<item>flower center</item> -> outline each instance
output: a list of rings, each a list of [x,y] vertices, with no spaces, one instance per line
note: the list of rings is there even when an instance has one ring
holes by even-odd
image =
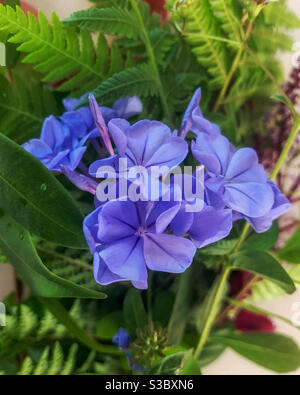
[[[146,232],[147,234],[147,229],[145,227],[141,226],[137,229],[136,235],[141,237],[145,236]]]

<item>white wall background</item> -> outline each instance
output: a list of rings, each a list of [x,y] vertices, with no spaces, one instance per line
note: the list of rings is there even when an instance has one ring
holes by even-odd
[[[204,374],[213,375],[215,374],[220,375],[262,375],[266,374],[271,375],[271,372],[259,367],[229,350],[228,350],[212,365],[204,369]],[[61,17],[68,17],[72,11],[80,9],[87,8],[92,4],[87,0],[27,0],[28,3],[35,7],[40,8],[49,16],[52,9]],[[292,307],[295,302],[300,302],[300,290],[293,295],[284,297],[275,301],[267,301],[260,303],[260,307],[283,316],[290,319],[293,313]],[[14,289],[15,282],[13,270],[10,265],[0,264],[0,301],[6,295]],[[292,328],[286,324],[275,320],[278,332],[291,336],[298,341],[300,346],[300,332],[296,329]],[[287,76],[291,66],[291,54],[280,55],[284,62]],[[289,0],[290,7],[300,16],[300,0]],[[300,29],[293,33],[294,42],[300,42]],[[291,373],[294,375],[300,375],[300,368],[297,372]]]

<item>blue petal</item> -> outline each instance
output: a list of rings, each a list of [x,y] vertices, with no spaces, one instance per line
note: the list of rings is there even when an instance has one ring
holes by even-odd
[[[274,195],[272,189],[269,184],[265,183],[246,182],[244,183],[234,183],[226,184],[225,187],[224,201],[234,210],[243,214],[250,217],[259,217],[265,215],[272,208],[274,201]]]
[[[147,285],[147,271],[143,253],[143,239],[137,236],[129,236],[108,245],[100,252],[100,256],[104,261],[109,269],[114,273],[125,279],[142,284]]]
[[[27,142],[23,144],[23,148],[39,159],[41,159],[52,154],[52,151],[48,145],[43,141],[39,139],[32,139]]]
[[[105,204],[99,218],[99,222],[98,239],[103,243],[111,243],[113,242],[135,234],[139,227],[139,221],[137,209],[137,205],[130,201],[126,201],[114,200],[116,201],[111,201]]]
[[[95,252],[94,255],[94,277],[97,283],[104,286],[117,282],[123,281],[127,280],[111,272],[105,263],[101,258],[99,255],[99,252]]]
[[[97,235],[99,226],[99,216],[101,212],[103,206],[100,206],[95,210],[87,216],[85,218],[83,222],[83,231],[87,242],[91,252],[93,255],[96,251],[97,247],[101,244],[99,240]]]
[[[161,234],[157,235],[153,233],[148,233],[144,239],[144,254],[147,267],[152,270],[173,273],[182,273],[189,267],[193,260],[196,250],[196,248],[190,240],[184,238],[166,234]]]
[[[141,100],[136,96],[132,96],[134,97],[130,97],[122,98],[116,101],[113,106],[113,109],[116,113],[118,118],[124,118],[126,119],[136,115],[142,112],[143,110],[143,106]]]
[[[231,210],[226,209],[222,210],[217,210],[211,207],[206,207],[200,212],[194,214],[194,221],[189,231],[189,234],[197,248],[201,248],[224,238],[229,234],[232,228],[232,214]]]
[[[82,174],[73,171],[66,167],[61,165],[62,172],[66,175],[66,176],[75,186],[81,190],[86,191],[94,195],[95,195],[98,184],[95,180]]]

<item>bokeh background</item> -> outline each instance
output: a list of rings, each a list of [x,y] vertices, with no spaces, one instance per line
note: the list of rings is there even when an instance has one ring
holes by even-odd
[[[208,375],[271,375],[275,374],[256,365],[236,354],[232,351],[228,350],[215,362],[211,365],[205,368],[203,374]],[[72,11],[90,7],[91,3],[87,0],[26,0],[27,4],[35,8],[40,8],[48,17],[53,9],[61,18],[69,16]],[[257,303],[258,306],[271,312],[276,313],[291,320],[293,313],[293,307],[296,303],[300,303],[300,289],[295,294],[274,300]],[[14,272],[12,268],[9,264],[0,264],[0,301],[16,288],[16,280]],[[275,319],[274,322],[277,328],[277,332],[292,336],[300,344],[300,331],[289,326],[281,321]],[[286,77],[288,77],[292,64],[293,53],[288,54],[284,54],[279,53],[278,55],[284,63]],[[291,9],[300,16],[300,0],[289,0],[289,4]],[[293,36],[295,43],[299,43],[298,51],[300,47],[300,29],[293,31]],[[300,369],[290,374],[293,375],[300,375]]]

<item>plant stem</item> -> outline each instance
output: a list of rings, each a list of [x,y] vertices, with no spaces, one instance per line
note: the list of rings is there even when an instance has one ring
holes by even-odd
[[[121,353],[115,346],[107,345],[100,344],[87,334],[84,330],[80,328],[77,324],[72,318],[64,307],[59,301],[55,299],[43,298],[39,297],[40,301],[74,336],[76,338],[83,344],[89,348],[94,350],[100,353],[118,355]]]
[[[138,7],[135,0],[130,0],[131,5],[136,15],[138,23],[139,23],[142,34],[141,33],[141,38],[144,43],[154,75],[158,88],[161,102],[164,112],[166,118],[170,121],[170,114],[166,97],[164,91],[159,72],[152,47],[150,39],[144,24],[142,16]]]
[[[247,42],[253,28],[254,23],[254,19],[252,19],[249,23],[246,31],[244,40],[243,45],[241,45],[237,53],[235,58],[228,75],[225,81],[216,103],[214,107],[214,111],[217,112],[219,109],[222,103],[227,92],[228,88],[235,73],[238,67]]]
[[[224,266],[222,271],[218,279],[217,278],[218,283],[216,289],[214,297],[211,300],[211,306],[208,307],[209,312],[202,331],[200,337],[194,356],[197,360],[199,358],[203,350],[205,344],[208,338],[214,322],[217,312],[218,306],[221,301],[225,286],[226,286],[227,280],[231,270],[231,266]]]
[[[151,271],[149,272],[148,281],[147,297],[147,301],[148,319],[150,325],[153,319],[152,314],[152,286],[153,272]]]
[[[300,127],[300,118],[297,114],[294,119],[294,125],[292,130],[278,159],[270,177],[272,181],[276,180],[276,178],[287,157],[292,146],[298,134]]]

